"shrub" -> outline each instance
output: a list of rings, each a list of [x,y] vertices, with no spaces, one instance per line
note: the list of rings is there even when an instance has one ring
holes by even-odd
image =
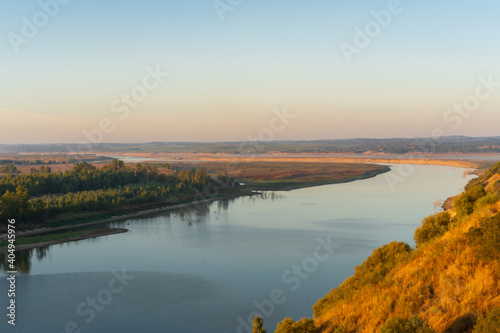
[[[413,315],[406,319],[400,316],[389,319],[381,328],[379,332],[382,333],[434,333],[435,331],[420,317],[416,315]]]
[[[485,184],[492,176],[496,174],[500,174],[500,162],[499,162],[493,166],[484,173],[484,174],[477,178],[475,178],[469,181],[467,185],[465,186],[465,190],[467,191],[480,184]]]
[[[252,333],[266,333],[266,331],[263,326],[263,321],[262,317],[256,316],[255,317],[252,323]]]
[[[356,266],[354,275],[346,280],[340,287],[332,289],[327,295],[319,300],[313,307],[315,317],[320,316],[323,311],[329,307],[339,302],[344,301],[350,298],[362,287],[366,285],[380,283],[390,271],[400,263],[409,258],[411,252],[411,248],[407,243],[394,241],[373,251],[371,256],[366,259],[361,265]]]
[[[361,286],[368,284],[374,284],[382,281],[389,271],[393,269],[400,262],[408,258],[411,251],[411,247],[407,243],[394,241],[374,250],[371,256],[366,259],[360,266],[356,266],[353,278],[356,285]]]
[[[474,211],[474,207],[477,200],[485,195],[486,193],[482,185],[478,185],[461,194],[457,198],[454,202],[454,206],[457,212],[457,215],[461,216],[470,215]]]
[[[500,191],[500,180],[496,182],[495,183],[493,187],[495,191]]]
[[[477,248],[477,254],[479,258],[487,260],[500,260],[500,213],[498,213],[490,218],[482,219],[479,224],[479,228],[470,228],[467,236],[470,243]]]
[[[285,318],[282,322],[278,323],[275,333],[319,333],[319,332],[315,325],[313,320],[309,318],[302,318],[301,320],[294,322],[292,318]]]
[[[414,235],[414,239],[417,246],[418,247],[434,238],[441,236],[449,229],[451,221],[451,215],[447,212],[441,212],[424,218],[422,221],[421,227],[417,228]]]
[[[12,175],[16,175],[21,173],[21,172],[14,164],[10,164],[2,167],[0,167],[0,173],[8,174]]]
[[[444,333],[465,333],[472,332],[472,328],[473,329],[476,322],[476,318],[477,317],[472,314],[467,314],[457,318],[451,325],[444,330]]]
[[[500,198],[500,194],[492,192],[493,193],[489,193],[482,197],[477,200],[476,205],[476,206],[480,207],[496,203]]]
[[[475,327],[473,332],[476,333],[500,333],[500,307],[495,307],[487,316],[479,319]]]

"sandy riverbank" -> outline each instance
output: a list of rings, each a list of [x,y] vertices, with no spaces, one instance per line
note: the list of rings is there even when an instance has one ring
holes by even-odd
[[[348,156],[339,153],[340,157],[333,154],[294,154],[292,155],[284,153],[262,154],[236,156],[232,154],[217,153],[213,154],[203,153],[117,153],[109,152],[102,155],[111,156],[122,156],[132,160],[135,158],[140,159],[147,159],[147,161],[164,161],[175,165],[178,162],[186,163],[207,162],[235,163],[242,162],[299,162],[322,163],[357,163],[404,164],[427,165],[436,165],[451,166],[467,168],[476,168],[481,166],[482,155],[478,155],[477,159],[473,158],[476,155],[468,155],[466,160],[461,159],[457,156],[437,155],[422,155],[404,155],[396,156],[389,154],[378,154],[375,156],[356,155]]]

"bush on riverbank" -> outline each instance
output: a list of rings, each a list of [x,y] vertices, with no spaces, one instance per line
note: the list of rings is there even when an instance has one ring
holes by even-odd
[[[461,194],[455,199],[454,203],[454,207],[458,216],[464,216],[472,214],[474,210],[476,201],[482,197],[486,195],[485,189],[482,185],[478,185],[474,187]]]
[[[319,333],[319,332],[315,325],[313,320],[309,318],[303,318],[300,320],[294,322],[292,318],[285,318],[282,322],[278,323],[275,333]]]
[[[451,216],[449,212],[441,212],[427,217],[423,219],[421,227],[417,228],[414,235],[414,239],[417,246],[417,248],[437,237],[442,236],[445,232],[449,230],[450,225],[452,221]]]
[[[487,314],[486,316],[479,319],[475,328],[474,333],[500,333],[500,307],[495,307],[492,311]]]
[[[392,318],[385,323],[380,329],[380,333],[402,333],[400,332],[409,333],[434,333],[435,331],[429,327],[429,325],[420,317],[416,315],[413,315],[408,318],[404,318],[400,316]]]
[[[478,259],[491,260],[500,260],[500,213],[497,214],[489,218],[484,218],[480,220],[478,228],[474,227],[470,228],[467,234],[469,242],[475,248]]]

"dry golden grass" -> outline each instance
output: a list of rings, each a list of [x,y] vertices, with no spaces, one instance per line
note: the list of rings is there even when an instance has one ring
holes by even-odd
[[[229,175],[239,181],[245,182],[249,186],[253,186],[257,188],[287,189],[304,187],[316,185],[349,181],[371,177],[383,172],[388,171],[387,167],[374,164],[350,163],[324,163],[302,162],[287,162],[283,161],[273,162],[248,162],[239,160],[238,162],[224,162],[219,160],[216,162],[174,162],[170,164],[175,168],[187,168],[200,167],[206,169],[213,175],[222,172],[227,171]]]
[[[389,164],[404,164],[427,165],[434,165],[451,166],[469,168],[476,168],[481,164],[474,161],[467,161],[452,159],[453,158],[447,159],[419,158],[407,158],[403,157],[399,158],[383,157],[363,157],[359,156],[347,157],[337,157],[329,155],[310,157],[297,155],[293,157],[281,156],[278,154],[265,154],[252,157],[229,157],[222,155],[213,154],[209,155],[199,155],[195,157],[207,161],[230,162],[253,162],[257,161],[264,162],[303,162],[326,163],[364,163],[368,164],[372,163]]]
[[[492,310],[493,306],[500,306],[500,264],[497,260],[483,261],[478,259],[474,250],[468,243],[466,233],[470,227],[477,227],[480,219],[491,216],[500,210],[500,201],[480,208],[470,216],[458,221],[457,225],[441,237],[435,239],[412,253],[411,258],[397,267],[382,281],[375,285],[366,286],[355,292],[352,299],[323,305],[323,310],[315,320],[316,326],[321,327],[323,332],[332,332],[338,327],[342,327],[349,332],[376,332],[390,318],[400,315],[407,317],[413,314],[418,314],[437,332],[443,332],[458,319],[467,315],[479,316]]]

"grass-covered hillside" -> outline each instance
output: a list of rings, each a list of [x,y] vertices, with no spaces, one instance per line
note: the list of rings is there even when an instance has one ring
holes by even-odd
[[[367,260],[355,269],[355,274],[337,288],[333,289],[315,304],[313,321],[305,319],[297,322],[287,319],[278,325],[277,332],[383,332],[472,332],[491,333],[500,332],[500,162],[483,175],[471,181],[466,187],[465,192],[456,198],[452,209],[425,218],[415,233],[415,250],[405,243],[393,242],[375,250]]]

